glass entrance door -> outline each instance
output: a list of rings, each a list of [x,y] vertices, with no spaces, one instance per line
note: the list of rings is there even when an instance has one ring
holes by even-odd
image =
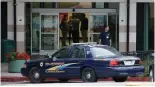
[[[58,45],[59,40],[58,35],[59,29],[58,22],[59,24],[58,20],[59,18],[57,17],[59,17],[57,13],[56,14],[52,13],[53,14],[49,13],[51,14],[41,14],[40,17],[41,21],[40,30],[41,33],[40,34],[41,39],[40,37],[40,55],[53,54],[53,52],[55,52],[59,47],[58,48],[59,44]]]
[[[97,42],[99,41],[99,37],[100,33],[104,31],[104,26],[105,24],[109,26],[109,31],[111,39],[111,46],[117,48],[118,50],[118,42],[119,44],[118,40],[118,36],[117,23],[117,16],[116,12],[109,12],[105,13],[89,13],[89,31],[88,35],[89,39],[89,42]]]
[[[89,13],[89,35],[88,33],[89,37],[88,35],[89,38],[89,42],[98,42],[99,40],[100,31],[101,32],[105,31],[104,30],[104,25],[107,24],[108,26],[108,14],[106,13]]]

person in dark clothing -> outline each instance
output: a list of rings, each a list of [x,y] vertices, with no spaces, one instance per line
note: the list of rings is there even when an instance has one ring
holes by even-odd
[[[73,43],[79,43],[79,23],[80,21],[76,16],[75,14],[72,20],[73,31],[72,32]]]
[[[68,23],[69,29],[69,44],[71,44],[71,35],[73,38],[73,33],[72,35],[73,29],[72,20],[72,16],[70,16],[69,19]]]
[[[111,40],[110,35],[108,31],[109,31],[109,27],[106,25],[105,24],[104,32],[101,32],[99,37],[100,41],[100,42],[102,45],[106,45],[111,46]]]
[[[60,26],[60,28],[62,32],[62,46],[66,46],[66,42],[68,30],[68,26],[67,17],[65,14],[64,17],[62,19]]]
[[[87,42],[87,38],[88,30],[88,20],[85,16],[85,14],[82,15],[81,24],[81,28],[80,28],[82,36],[83,42]]]

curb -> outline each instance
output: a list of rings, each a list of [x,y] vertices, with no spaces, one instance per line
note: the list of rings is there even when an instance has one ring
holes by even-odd
[[[2,76],[1,78],[1,82],[19,82],[24,81],[28,81],[30,80],[26,77],[18,77],[14,76],[10,77],[11,76],[7,77],[9,76]],[[127,81],[136,81],[149,82],[149,77],[128,77]],[[113,81],[112,78],[107,78],[105,79],[99,79],[99,81]],[[58,80],[56,78],[47,78],[47,82],[48,81]],[[71,81],[81,81],[81,79],[71,79]]]

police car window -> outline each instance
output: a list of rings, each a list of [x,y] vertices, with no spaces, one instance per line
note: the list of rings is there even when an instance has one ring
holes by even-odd
[[[70,53],[70,58],[78,58],[80,51],[80,49],[78,48],[73,48],[71,54]]]
[[[94,58],[100,58],[112,56],[122,56],[117,50],[110,48],[94,47],[90,49],[92,53]]]
[[[85,52],[83,47],[80,51],[79,57],[77,58],[85,58]]]
[[[69,48],[64,48],[60,50],[54,55],[54,57],[59,58],[67,58],[69,52]]]

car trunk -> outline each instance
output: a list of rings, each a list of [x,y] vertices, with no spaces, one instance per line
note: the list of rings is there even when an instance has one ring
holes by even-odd
[[[132,56],[121,56],[123,57],[115,58],[119,65],[120,66],[135,66],[140,65],[139,61],[140,63],[140,59]]]

